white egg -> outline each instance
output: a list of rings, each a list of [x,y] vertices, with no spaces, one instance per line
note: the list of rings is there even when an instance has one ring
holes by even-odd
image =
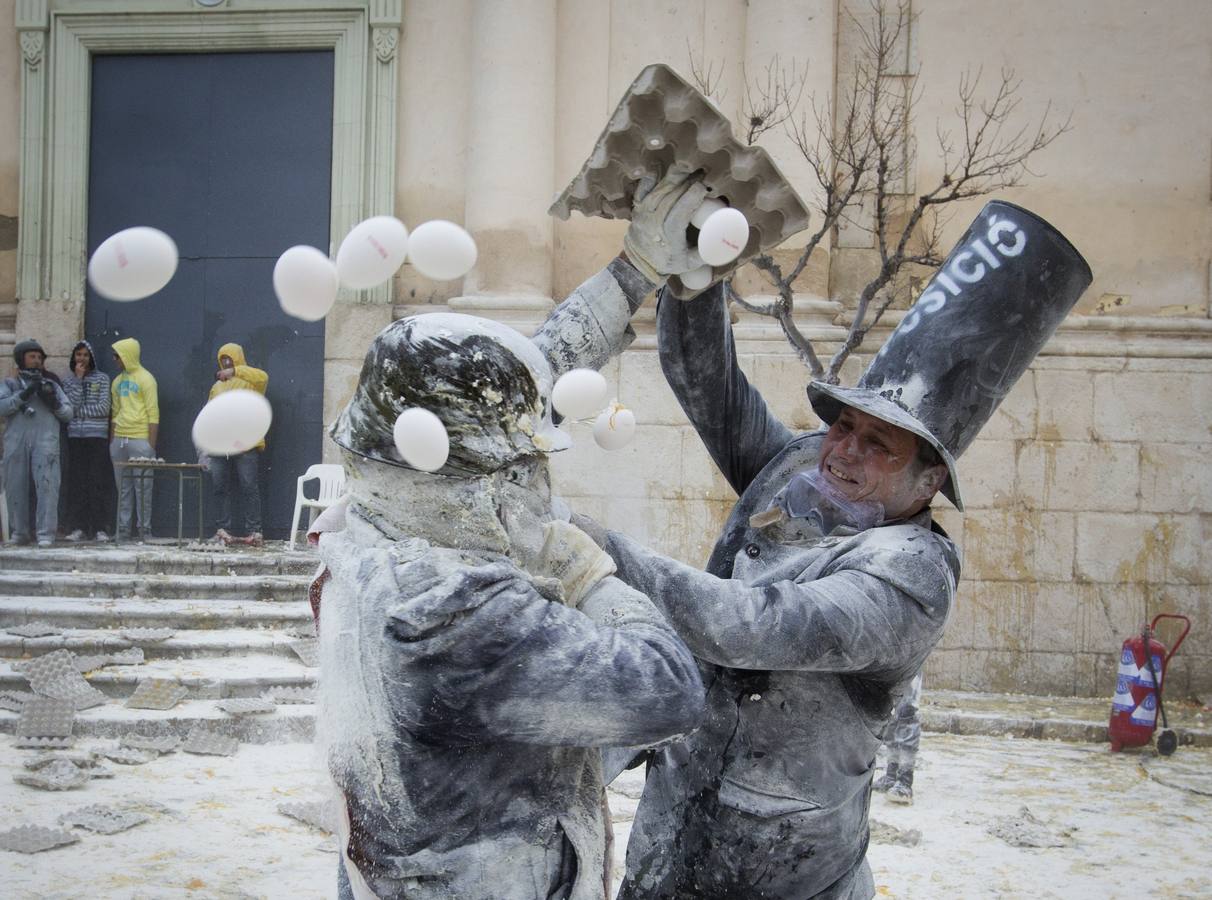
[[[408,231],[403,222],[391,216],[376,216],[363,221],[353,228],[342,242],[336,257],[336,265],[341,285],[356,290],[370,288],[387,281],[403,263],[408,250]]]
[[[98,294],[115,301],[141,300],[162,289],[171,279],[178,265],[178,249],[172,238],[158,229],[141,226],[126,229],[107,238],[94,252],[88,266],[88,279]]]
[[[713,276],[713,268],[709,265],[705,265],[678,276],[683,285],[688,289],[693,290],[701,290],[707,287],[711,283]]]
[[[338,288],[338,278],[336,266],[326,255],[316,248],[304,245],[299,245],[290,248],[283,253],[275,265],[273,273],[273,287],[283,310],[290,315],[305,321],[317,321],[325,317],[334,304]]]
[[[713,266],[722,266],[730,264],[742,253],[748,240],[749,226],[745,214],[734,208],[724,208],[711,214],[701,227],[697,247],[698,251],[704,261]]]
[[[410,235],[408,241],[408,257],[412,265],[425,277],[435,280],[450,280],[462,277],[474,267],[477,257],[477,247],[471,235],[457,224],[444,220],[432,220],[419,225]]]
[[[584,419],[594,415],[606,405],[609,391],[605,378],[596,370],[580,368],[571,370],[560,377],[553,387],[551,398],[555,410],[565,417],[571,419]]]
[[[267,398],[254,391],[239,389],[221,393],[205,405],[196,418],[192,430],[193,442],[197,448],[212,456],[228,456],[245,452],[253,448],[264,438],[272,421],[272,410]]]
[[[722,201],[716,198],[709,197],[704,199],[701,204],[692,215],[690,220],[690,224],[697,228],[701,229],[708,218],[717,211],[727,208],[727,205]]]
[[[410,408],[399,414],[393,427],[393,434],[395,445],[403,460],[412,467],[425,472],[435,472],[445,465],[449,455],[449,436],[441,420],[430,411],[420,408]]]
[[[593,426],[593,437],[598,446],[607,451],[617,450],[629,444],[635,438],[636,422],[633,412],[615,401],[610,407],[599,414]]]

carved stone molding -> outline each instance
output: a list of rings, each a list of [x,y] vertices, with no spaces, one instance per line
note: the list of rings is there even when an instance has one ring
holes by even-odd
[[[399,36],[398,28],[389,26],[375,27],[373,31],[373,42],[377,60],[382,63],[387,63],[393,60],[397,51]]]
[[[42,62],[45,43],[45,33],[41,31],[22,31],[20,35],[20,44],[26,65],[35,70]]]

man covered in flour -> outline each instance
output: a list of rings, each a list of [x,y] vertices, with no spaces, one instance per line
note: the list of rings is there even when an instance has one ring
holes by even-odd
[[[547,457],[570,443],[551,420],[550,396],[555,376],[577,365],[599,367],[634,338],[628,319],[654,285],[620,257],[559,305],[532,341],[506,326],[474,316],[438,313],[399,319],[378,335],[367,354],[355,395],[329,433],[344,455],[348,508],[329,510],[315,523],[324,570],[313,587],[321,649],[318,735],[342,798],[340,896],[481,900],[592,900],[610,895],[610,869],[600,747],[655,744],[690,732],[703,718],[703,688],[694,658],[648,599],[613,576],[615,565],[590,537],[568,522],[569,510],[551,493]],[[662,245],[675,233],[683,246],[688,220],[705,193],[681,174],[654,188],[633,229]],[[419,407],[438,415],[450,440],[449,460],[435,473],[408,466],[393,441],[393,425],[402,411]],[[657,278],[685,264],[649,251],[645,265]]]
[[[627,873],[619,895],[627,900],[870,898],[875,890],[865,855],[869,837],[867,817],[876,751],[890,724],[894,709],[944,630],[959,578],[959,550],[932,518],[929,504],[937,491],[963,510],[956,461],[1092,280],[1087,265],[1063,236],[1028,211],[995,200],[986,206],[854,388],[811,382],[807,396],[826,429],[796,436],[777,419],[738,367],[723,287],[717,285],[685,303],[664,292],[658,306],[658,345],[664,374],[713,459],[739,496],[704,572],[667,558],[616,532],[596,534],[617,565],[617,576],[653,600],[699,660],[707,693],[706,721],[692,736],[653,752],[627,852]]]

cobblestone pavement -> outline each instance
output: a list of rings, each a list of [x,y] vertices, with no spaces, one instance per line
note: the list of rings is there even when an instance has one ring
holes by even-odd
[[[907,898],[1199,898],[1212,896],[1209,838],[1212,819],[1212,750],[1182,748],[1169,760],[1142,753],[1110,755],[1105,745],[929,734],[924,736],[914,807],[896,807],[877,795],[871,808],[876,834],[870,853],[880,897]],[[53,794],[17,784],[11,778],[34,753],[12,747],[12,737],[0,736],[0,819],[6,828],[22,824],[55,825],[58,815],[97,803],[136,803],[152,814],[150,822],[108,837],[76,829],[80,842],[32,856],[0,851],[0,880],[5,898],[332,898],[336,858],[332,841],[323,833],[277,812],[278,804],[322,797],[314,750],[305,744],[242,745],[234,757],[193,756],[179,752],[136,766],[108,765],[114,777]],[[628,773],[611,792],[616,838],[616,872],[621,874],[623,848],[641,786],[639,773]],[[1024,806],[1040,824],[1029,828],[1063,845],[1045,849],[1015,847],[987,831],[992,824],[1012,828],[1032,823],[1020,812]],[[76,750],[113,746],[113,741],[86,740]]]

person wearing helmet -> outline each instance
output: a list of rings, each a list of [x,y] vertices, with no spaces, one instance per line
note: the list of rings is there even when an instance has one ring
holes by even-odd
[[[648,599],[613,577],[614,565],[587,535],[568,522],[568,510],[551,492],[547,457],[569,446],[568,436],[553,425],[550,399],[555,370],[538,345],[502,323],[467,315],[433,313],[394,321],[372,341],[353,397],[329,432],[344,460],[348,497],[344,512],[327,511],[316,524],[322,570],[311,592],[321,645],[317,735],[341,798],[339,896],[517,900],[606,898],[610,871],[600,747],[652,744],[688,733],[702,717],[703,690],[695,661]],[[437,415],[449,439],[449,456],[437,471],[419,471],[402,456],[393,434],[400,413],[417,407]],[[595,347],[603,332],[579,313],[572,332],[549,329],[546,340],[568,365],[577,358],[572,346]],[[624,290],[609,274],[587,289],[628,309]]]
[[[51,547],[57,533],[60,480],[60,424],[72,419],[72,408],[62,388],[44,372],[45,352],[37,341],[29,339],[17,342],[12,355],[19,372],[0,383],[0,413],[8,422],[4,433],[3,480],[11,532],[10,543],[28,544],[31,516],[29,487],[32,480],[36,496],[35,528],[38,547]]]

